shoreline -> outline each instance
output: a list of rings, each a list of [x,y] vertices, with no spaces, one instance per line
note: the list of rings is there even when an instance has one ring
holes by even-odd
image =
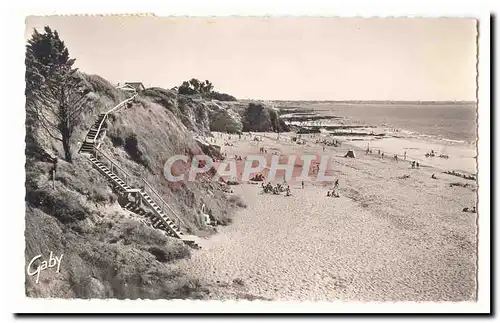
[[[462,208],[476,205],[476,182],[469,181],[470,187],[450,187],[458,180],[455,176],[439,173],[436,180],[431,178],[434,169],[430,167],[413,169],[407,164],[360,153],[355,159],[341,157],[350,147],[344,142],[340,148],[326,147],[325,154],[332,156],[332,173],[340,179],[339,198],[327,198],[328,183],[308,182],[303,190],[298,183],[290,183],[293,196],[262,194],[260,186],[244,183],[233,187],[235,194],[241,196],[248,206],[237,213],[231,225],[220,228],[219,233],[204,241],[202,249],[193,253],[192,259],[179,261],[175,266],[195,277],[211,289],[210,299],[239,299],[242,294],[274,300],[368,300],[459,301],[473,300],[475,296],[475,276],[476,214],[462,212]],[[290,140],[291,133],[281,134],[278,142],[276,133],[257,133],[263,140],[256,143],[251,138],[227,139],[232,145],[222,146],[229,156],[236,155],[256,154],[260,145],[284,155],[294,153],[322,153],[322,146],[314,143],[299,145]]]
[[[357,155],[361,154],[365,155],[368,144],[372,152],[369,156],[380,158],[378,155],[378,150],[385,153],[384,159],[390,160],[394,155],[398,155],[399,162],[404,162],[404,151],[407,151],[407,163],[413,160],[419,162],[422,167],[426,167],[433,168],[440,172],[450,171],[457,171],[464,172],[470,175],[477,175],[477,165],[475,157],[477,150],[469,145],[445,145],[431,140],[427,140],[412,138],[400,138],[390,137],[375,139],[358,138],[357,140],[347,140],[343,137],[327,136],[320,136],[320,134],[301,134],[301,139],[306,140],[309,145],[317,145],[321,147],[323,145],[314,143],[318,139],[325,139],[331,141],[334,139],[341,141],[341,147],[328,147],[345,154],[349,148],[355,151]],[[445,150],[449,158],[445,159],[438,157],[438,152],[435,157],[425,157],[425,153],[432,151],[439,152]],[[279,137],[289,139],[299,135],[292,132],[281,133]],[[268,135],[264,135],[254,134],[267,138],[272,138]]]
[[[383,133],[386,138],[398,137],[402,138],[429,141],[436,144],[453,145],[457,144],[474,148],[477,146],[477,129],[472,130],[467,124],[473,124],[477,121],[472,113],[475,109],[474,102],[424,102],[420,102],[421,108],[415,109],[419,102],[394,102],[388,103],[374,101],[368,104],[361,102],[351,101],[351,104],[333,101],[320,103],[308,102],[293,102],[279,104],[280,113],[286,120],[287,124],[302,128],[325,133],[330,126],[334,128],[351,127],[355,129],[363,129],[367,136],[372,132]],[[465,115],[458,119],[454,119],[444,124],[436,121],[447,116],[453,118],[448,111],[450,107],[455,107]],[[434,110],[440,113],[429,116],[426,115]],[[396,111],[414,111],[414,113],[407,114]],[[401,105],[401,109],[395,110],[393,105]],[[373,105],[374,112],[366,106]],[[440,110],[439,106],[445,106],[446,110]],[[417,118],[415,122],[411,121],[413,117]],[[455,125],[457,130],[461,129],[458,133],[455,129]]]

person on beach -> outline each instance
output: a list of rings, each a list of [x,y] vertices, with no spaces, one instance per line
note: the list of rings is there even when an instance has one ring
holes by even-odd
[[[330,195],[330,191],[327,191],[327,197],[328,197],[332,196]]]
[[[418,170],[419,166],[419,163],[417,161],[416,163],[416,167]]]
[[[339,184],[339,179],[336,179],[334,183],[334,190],[338,188]]]
[[[397,163],[398,161],[398,157],[396,153],[394,156],[394,159]]]
[[[437,179],[437,178],[434,173],[433,173],[431,177],[433,179]]]
[[[406,155],[407,155],[406,151],[404,151],[404,160],[406,160]]]
[[[304,189],[304,181],[301,182],[302,189]]]
[[[411,165],[412,169],[415,168],[415,161],[412,161]]]
[[[382,151],[381,156],[383,159],[384,157],[384,153]]]
[[[380,157],[381,152],[382,151],[378,150],[378,154]]]

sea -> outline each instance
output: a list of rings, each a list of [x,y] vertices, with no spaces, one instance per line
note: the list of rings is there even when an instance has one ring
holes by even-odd
[[[302,108],[312,109],[311,114],[335,117],[329,120],[298,122],[294,123],[299,125],[332,126],[338,125],[357,126],[361,127],[355,129],[353,135],[342,136],[338,139],[345,141],[359,149],[364,150],[369,147],[376,151],[380,150],[387,155],[401,155],[406,152],[408,157],[425,165],[436,167],[446,170],[465,171],[471,173],[476,173],[476,161],[477,117],[476,106],[474,102],[446,103],[411,103],[405,102],[369,103],[309,102],[300,104]],[[426,154],[432,151],[450,158],[426,158]],[[322,131],[322,136],[327,136],[331,131]],[[366,136],[356,136],[360,132],[365,132]],[[375,136],[384,133],[383,137]]]
[[[325,113],[345,118],[343,123],[382,127],[399,133],[403,136],[410,137],[427,137],[438,140],[475,145],[477,137],[477,117],[476,106],[475,102],[445,103],[397,103],[377,104],[363,103],[358,104],[350,103],[325,103],[307,105],[320,114]]]

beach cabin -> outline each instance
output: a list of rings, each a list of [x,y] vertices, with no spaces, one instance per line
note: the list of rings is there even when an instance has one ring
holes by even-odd
[[[145,89],[144,85],[140,82],[125,82],[125,85],[132,86],[138,92],[144,91]]]
[[[143,82],[126,82],[122,85],[118,84],[118,88],[125,91],[136,92],[138,93],[145,90],[145,86],[141,83]]]

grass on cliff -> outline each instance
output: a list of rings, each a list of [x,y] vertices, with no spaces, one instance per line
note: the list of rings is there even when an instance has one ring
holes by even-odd
[[[112,191],[102,175],[95,170],[85,156],[77,154],[78,144],[98,114],[122,101],[126,96],[100,77],[82,74],[89,86],[94,89],[92,105],[82,117],[82,122],[75,135],[73,144],[74,162],[70,164],[59,158],[56,175],[53,183],[51,156],[62,157],[60,143],[36,132],[26,140],[36,138],[36,142],[27,142],[26,183],[26,227],[25,234],[26,248],[25,255],[27,262],[39,253],[48,258],[50,251],[57,255],[64,254],[60,273],[45,271],[41,275],[39,284],[35,284],[33,276],[26,276],[26,295],[30,297],[81,298],[164,298],[202,298],[206,293],[198,281],[172,269],[169,265],[173,260],[190,257],[190,248],[180,241],[169,237],[143,224],[137,216],[126,211],[118,206],[116,193]],[[124,153],[131,164],[131,169],[137,168],[150,175],[152,171],[143,165],[148,163],[130,157],[136,150],[140,150],[142,141],[136,141],[125,150],[110,148],[115,152]],[[147,148],[154,150],[154,146]]]
[[[167,298],[203,298],[206,293],[199,282],[171,269],[168,264],[175,260],[190,257],[190,249],[185,244],[141,223],[137,218],[119,207],[116,201],[116,196],[110,189],[108,185],[80,154],[72,164],[59,161],[54,184],[51,175],[52,163],[40,161],[30,161],[26,166],[26,226],[25,235],[27,260],[41,254],[48,258],[50,251],[57,255],[64,254],[60,273],[56,274],[46,271],[42,274],[40,284],[35,284],[33,276],[26,276],[26,294],[30,297],[95,298]]]
[[[166,180],[164,176],[164,164],[172,155],[186,155],[190,156],[203,153],[202,150],[193,138],[193,133],[188,130],[181,119],[177,118],[174,112],[162,104],[171,104],[169,91],[149,90],[148,95],[139,98],[133,106],[122,110],[111,118],[108,136],[103,147],[106,153],[130,174],[132,178],[132,185],[144,186],[139,179],[144,177],[185,222],[189,232],[200,233],[209,229],[199,220],[199,213],[203,204],[212,211],[213,216],[221,223],[226,224],[230,223],[231,215],[238,204],[230,201],[220,189],[220,184],[208,181],[202,182],[173,183]],[[150,97],[157,92],[163,94],[157,99]]]

